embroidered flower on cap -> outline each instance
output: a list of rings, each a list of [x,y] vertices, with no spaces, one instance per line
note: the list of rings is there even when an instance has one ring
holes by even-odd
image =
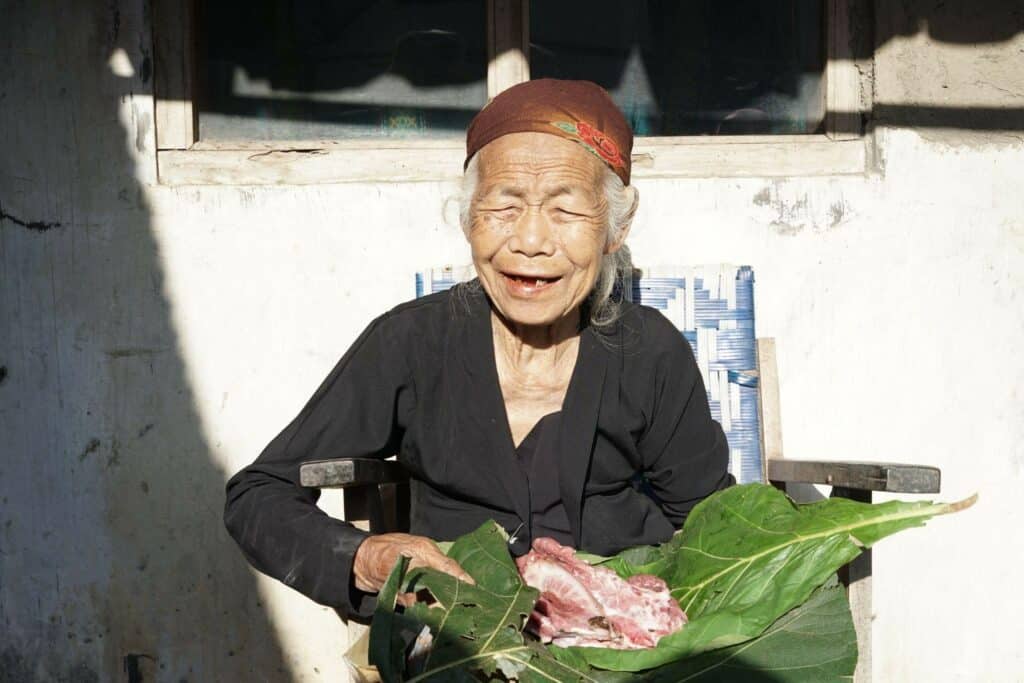
[[[614,167],[624,168],[625,164],[617,146],[610,138],[589,123],[582,121],[575,123],[558,121],[551,124],[576,138],[583,146],[607,163]]]

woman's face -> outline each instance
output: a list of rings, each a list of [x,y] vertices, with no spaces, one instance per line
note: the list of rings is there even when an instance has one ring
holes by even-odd
[[[469,240],[477,273],[494,306],[505,319],[518,325],[547,326],[575,314],[595,284],[604,254],[621,246],[607,243],[607,204],[603,191],[604,164],[577,143],[551,135],[528,132],[503,135],[478,151],[479,181],[472,205]]]

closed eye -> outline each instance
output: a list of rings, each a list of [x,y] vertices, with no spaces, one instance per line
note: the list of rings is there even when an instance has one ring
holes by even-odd
[[[553,209],[554,217],[559,220],[568,221],[572,221],[588,219],[591,217],[588,215],[559,207]]]
[[[519,212],[519,207],[515,206],[508,206],[489,210],[491,214],[499,218],[514,218]]]

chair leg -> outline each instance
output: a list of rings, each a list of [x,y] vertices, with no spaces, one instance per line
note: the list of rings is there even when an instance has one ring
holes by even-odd
[[[384,484],[379,487],[380,498],[382,507],[381,512],[382,526],[376,531],[385,532],[408,532],[410,524],[409,515],[410,504],[409,487],[409,482],[399,482],[392,484]]]
[[[872,674],[872,623],[873,619],[872,596],[872,554],[870,549],[865,549],[858,557],[840,569],[839,578],[846,587],[856,632],[859,655],[854,678],[855,683],[870,683]],[[846,498],[862,502],[870,503],[872,499],[872,491],[834,487],[831,496]]]
[[[379,485],[374,484],[368,485],[352,486],[344,488],[344,517],[347,521],[368,520],[370,533],[380,533],[389,531],[387,521],[384,514],[384,506]]]
[[[394,492],[395,502],[394,508],[395,512],[395,531],[408,532],[410,528],[410,520],[411,500],[410,481],[396,483]]]

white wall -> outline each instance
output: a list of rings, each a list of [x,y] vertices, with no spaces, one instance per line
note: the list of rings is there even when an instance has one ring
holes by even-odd
[[[15,680],[130,680],[135,669],[147,680],[340,680],[344,630],[333,613],[250,571],[221,526],[222,485],[292,417],[349,343],[374,316],[411,295],[410,273],[423,265],[467,261],[461,234],[443,215],[454,185],[442,183],[179,188],[156,185],[146,17],[141,2],[122,0],[110,7],[25,2],[13,8],[14,26],[0,53],[0,141],[0,205],[7,218],[0,223],[0,363],[8,370],[0,391],[0,671]],[[1024,200],[1022,131],[957,131],[929,125],[878,129],[879,168],[861,177],[637,181],[643,203],[630,241],[638,264],[730,261],[755,266],[758,334],[778,338],[785,448],[790,457],[896,460],[941,466],[945,501],[981,493],[975,508],[880,543],[875,553],[874,680],[1024,680],[1024,660],[1013,626],[1024,606],[1014,574],[1024,556],[1024,517],[1015,501],[1024,481],[1023,363],[1015,350],[1024,340]],[[959,46],[914,23],[912,9],[877,11],[884,44],[876,55],[875,102],[916,106],[1024,106],[1024,40]],[[118,48],[125,50],[135,75],[112,71],[108,58]]]

